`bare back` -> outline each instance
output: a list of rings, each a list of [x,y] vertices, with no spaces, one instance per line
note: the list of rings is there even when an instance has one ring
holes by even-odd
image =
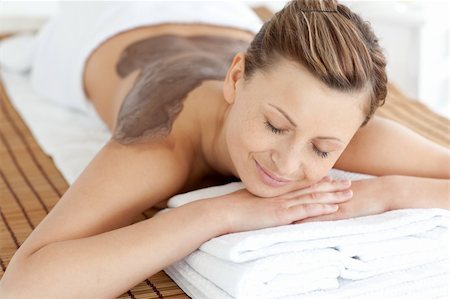
[[[126,47],[135,42],[147,38],[167,34],[173,34],[183,36],[207,35],[228,37],[235,38],[250,42],[253,37],[252,33],[234,28],[222,27],[211,25],[164,24],[133,29],[117,35],[100,45],[92,54],[86,62],[83,79],[84,83],[84,88],[88,98],[91,100],[98,114],[112,131],[114,127],[119,109],[125,97],[131,89],[135,82],[139,72],[135,72],[123,79],[117,73],[116,68],[120,55]],[[190,101],[186,101],[186,106]]]
[[[88,97],[92,102],[99,116],[107,125],[112,132],[115,128],[120,107],[138,79],[139,71],[134,72],[122,79],[117,72],[117,66],[120,56],[129,45],[141,40],[166,34],[185,36],[192,36],[207,35],[234,38],[250,43],[253,37],[252,33],[234,28],[222,27],[211,25],[164,24],[154,26],[142,27],[119,34],[111,38],[99,46],[88,59],[85,66],[84,79],[85,91]],[[216,174],[212,168],[208,166],[201,154],[201,141],[198,135],[197,118],[202,117],[207,117],[222,103],[214,102],[214,97],[208,97],[208,82],[204,82],[189,93],[184,101],[183,110],[178,114],[169,137],[186,150],[175,153],[179,159],[190,159],[189,179],[180,192],[185,192],[200,188],[227,182],[231,179]],[[199,115],[198,111],[202,111],[203,114]],[[192,152],[192,156],[185,154]],[[166,205],[162,201],[161,206]]]

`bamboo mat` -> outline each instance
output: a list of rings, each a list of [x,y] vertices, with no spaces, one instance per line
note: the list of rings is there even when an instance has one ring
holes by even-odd
[[[0,278],[1,278],[14,253],[32,231],[54,206],[68,188],[68,184],[56,167],[51,157],[45,154],[36,141],[31,132],[11,103],[2,82],[0,81],[0,229]],[[433,141],[450,149],[449,120],[434,113],[424,105],[407,98],[391,84],[389,88],[389,95],[385,105],[376,112],[380,115],[399,122]],[[161,270],[118,298],[190,298]],[[141,214],[140,218],[136,222],[152,217],[157,210],[149,209]],[[264,9],[257,9],[257,13],[264,19],[271,15]]]
[[[2,82],[0,80],[0,218],[0,279],[15,252],[32,231],[49,212],[66,191],[69,186],[60,172],[55,165],[51,157],[45,154],[36,141],[28,127],[12,105]],[[190,298],[161,270],[118,298],[169,298],[173,299]],[[158,209],[149,209],[141,214],[136,222],[152,217]]]

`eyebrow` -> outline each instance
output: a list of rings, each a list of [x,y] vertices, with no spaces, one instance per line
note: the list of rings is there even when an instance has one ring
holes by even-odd
[[[296,128],[297,128],[297,125],[290,117],[285,111],[278,107],[270,103],[269,104],[269,105],[275,108],[282,114],[283,114],[286,119]]]
[[[268,104],[273,107],[279,111],[296,129],[297,127],[297,125],[287,113],[279,107],[276,106],[270,103]],[[340,142],[343,142],[338,138],[334,137],[330,137],[320,136],[322,137],[317,137],[317,139],[331,139],[336,140]]]

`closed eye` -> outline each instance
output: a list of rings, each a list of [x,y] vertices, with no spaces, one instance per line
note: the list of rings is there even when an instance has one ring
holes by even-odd
[[[267,120],[265,123],[266,127],[267,128],[273,132],[275,134],[280,134],[284,133],[285,130],[279,129],[270,124]]]
[[[320,151],[317,147],[313,145],[313,149],[319,157],[323,158],[327,158],[329,153],[327,152]]]
[[[265,122],[266,128],[267,128],[273,132],[275,134],[283,134],[286,130],[279,129],[275,127],[267,121]],[[320,150],[314,145],[312,145],[313,147],[314,152],[320,157],[323,158],[327,158],[329,154],[329,152],[324,152]]]

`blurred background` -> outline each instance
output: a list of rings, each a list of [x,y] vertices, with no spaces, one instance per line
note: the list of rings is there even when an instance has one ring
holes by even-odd
[[[450,24],[450,2],[445,0],[435,1],[355,1],[340,1],[357,12],[372,25],[386,54],[388,61],[388,72],[389,80],[395,84],[410,98],[423,102],[432,110],[450,119],[450,101],[449,97],[450,75]],[[52,15],[57,14],[62,5],[68,1],[0,1],[0,34],[5,34],[13,32],[32,32],[38,30]],[[253,7],[264,6],[273,11],[281,9],[286,1],[243,1]]]

